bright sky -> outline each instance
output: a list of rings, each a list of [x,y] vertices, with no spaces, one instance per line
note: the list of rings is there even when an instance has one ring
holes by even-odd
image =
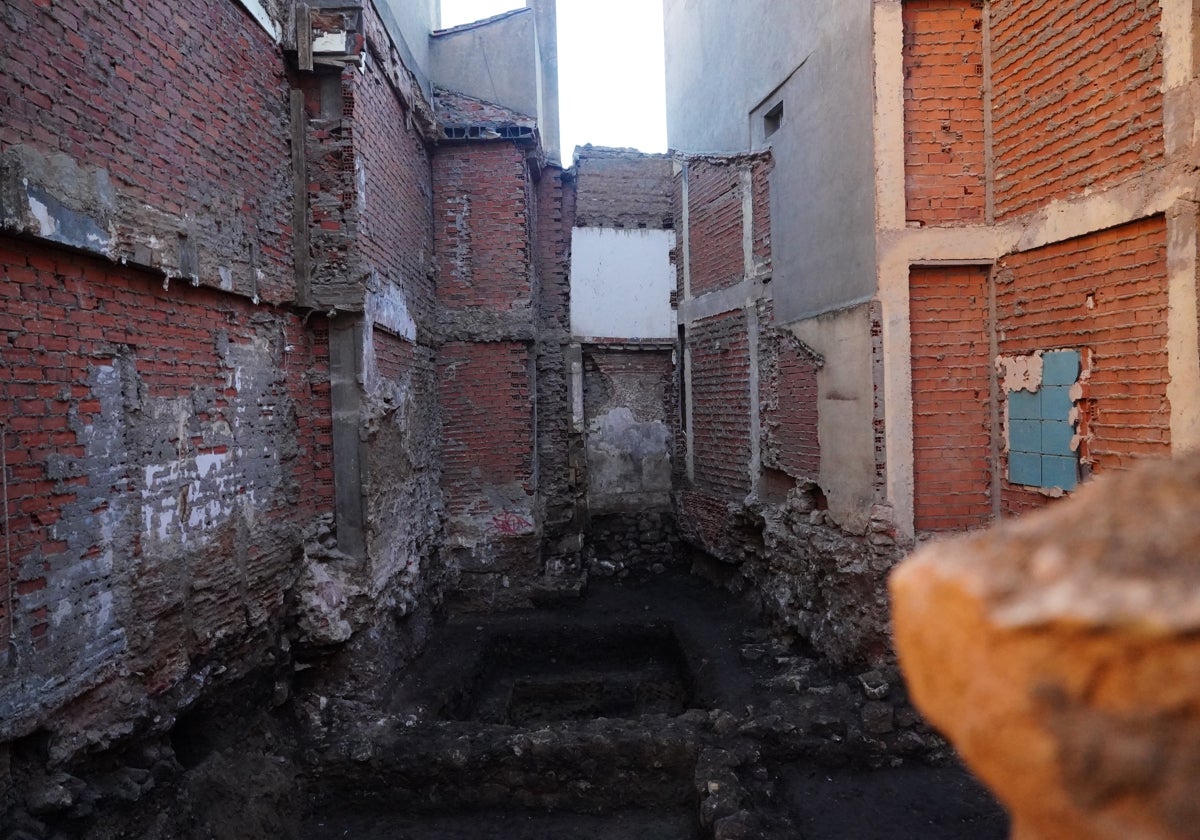
[[[557,0],[561,136],[564,165],[570,165],[574,147],[588,144],[637,148],[646,152],[666,152],[665,101],[662,8],[661,0]],[[442,0],[442,27],[451,27],[525,6],[521,0]]]

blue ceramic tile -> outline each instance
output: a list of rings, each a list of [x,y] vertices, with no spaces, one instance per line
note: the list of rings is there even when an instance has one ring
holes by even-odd
[[[1008,411],[1010,420],[1026,419],[1030,420],[1041,419],[1041,392],[1033,393],[1022,390],[1008,393]]]
[[[1074,490],[1078,482],[1078,475],[1077,462],[1075,458],[1052,456],[1042,456],[1041,479],[1043,487],[1059,487],[1066,491]]]
[[[1048,386],[1044,385],[1041,390],[1041,413],[1042,419],[1049,420],[1067,420],[1073,403],[1070,396],[1070,387],[1065,385],[1055,386]]]
[[[1035,420],[1011,420],[1009,434],[1009,445],[1010,451],[1028,453],[1042,453],[1042,422]]]
[[[1067,350],[1047,353],[1043,355],[1043,386],[1055,386],[1072,385],[1077,381],[1080,370],[1080,352],[1075,350]]]
[[[1041,429],[1041,452],[1046,455],[1050,455],[1066,457],[1075,457],[1070,445],[1074,434],[1074,426],[1064,421],[1043,421]]]
[[[1033,454],[1014,452],[1010,452],[1008,472],[1010,482],[1017,484],[1032,486],[1041,486],[1041,456]]]

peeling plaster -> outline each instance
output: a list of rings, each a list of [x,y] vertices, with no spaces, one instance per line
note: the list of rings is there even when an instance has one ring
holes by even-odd
[[[1001,387],[1007,392],[1023,390],[1035,393],[1041,388],[1043,372],[1042,350],[1032,354],[1019,356],[998,356],[994,362],[996,371],[1001,380]]]

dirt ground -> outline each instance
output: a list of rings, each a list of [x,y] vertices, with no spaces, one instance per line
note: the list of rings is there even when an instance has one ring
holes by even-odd
[[[843,673],[765,626],[743,603],[691,575],[669,572],[637,582],[594,581],[583,598],[551,609],[453,620],[435,632],[426,655],[396,687],[385,724],[375,723],[371,746],[349,758],[335,745],[307,769],[311,808],[302,833],[305,840],[457,840],[461,838],[566,838],[570,840],[686,840],[711,837],[828,840],[999,840],[1009,833],[1005,813],[909,707],[902,681],[895,672]]]

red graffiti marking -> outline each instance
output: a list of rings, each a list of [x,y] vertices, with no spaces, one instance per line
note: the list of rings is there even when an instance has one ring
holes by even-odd
[[[517,535],[530,532],[533,528],[533,522],[521,515],[505,510],[493,516],[488,532],[492,534],[505,535]]]

